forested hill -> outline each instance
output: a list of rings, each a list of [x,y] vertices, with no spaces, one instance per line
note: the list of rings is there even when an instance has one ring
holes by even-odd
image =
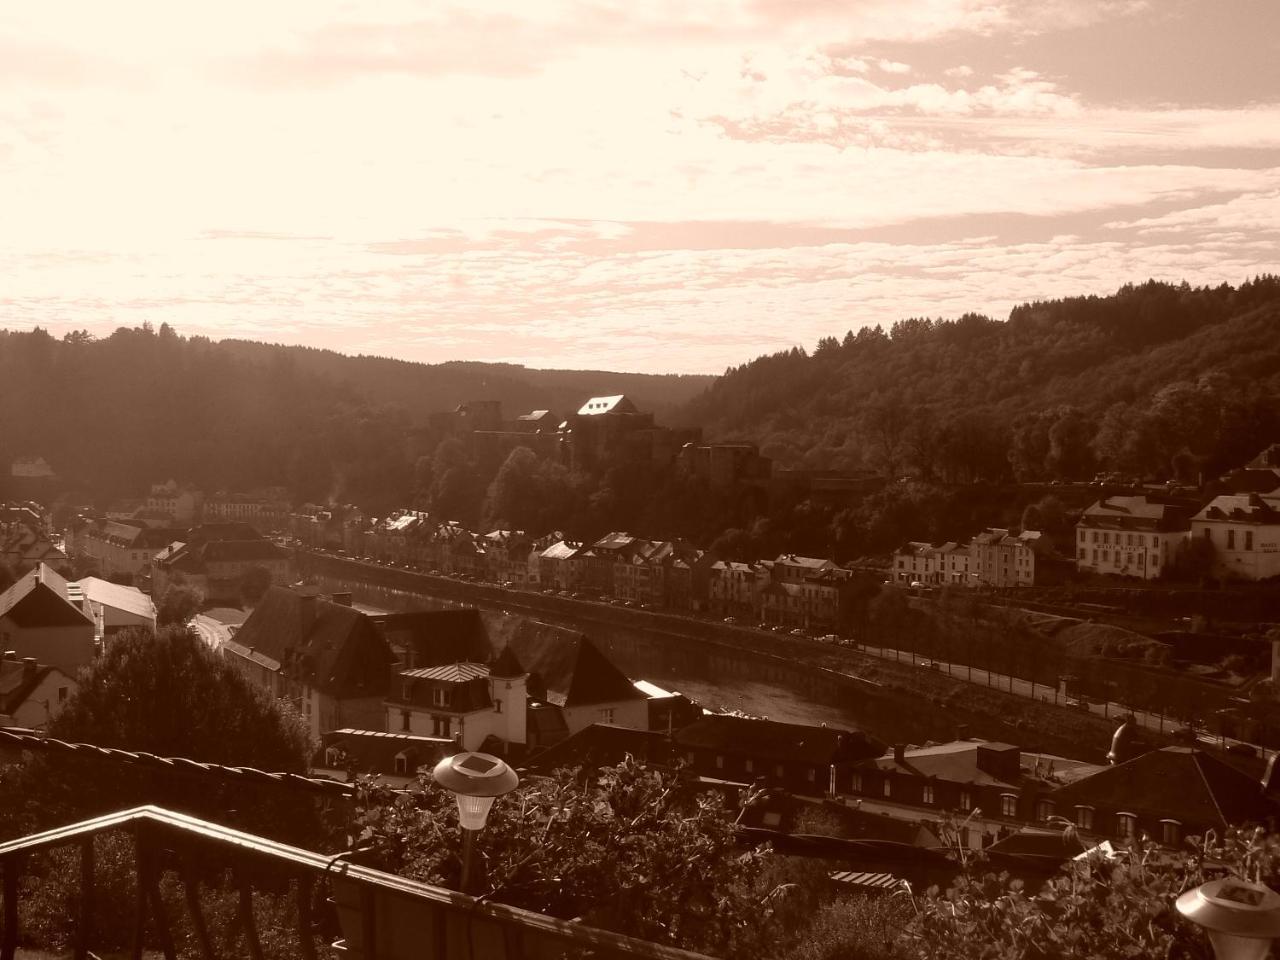
[[[324,375],[339,384],[345,384],[373,402],[403,404],[413,419],[420,420],[429,412],[450,409],[467,400],[500,400],[508,418],[535,409],[548,409],[562,415],[577,409],[587,397],[627,393],[642,410],[654,412],[659,420],[706,388],[714,378],[703,375],[647,374],[584,370],[536,369],[513,364],[461,361],[431,365],[368,355],[350,356],[327,350],[270,344],[240,340],[222,340],[217,346],[231,355],[259,364],[280,362],[281,357],[300,371]]]
[[[328,351],[181,336],[166,326],[122,329],[100,340],[82,332],[56,338],[41,330],[0,334],[0,497],[14,457],[45,457],[69,489],[97,499],[145,494],[149,482],[172,477],[210,490],[283,484],[300,499],[345,498],[379,511],[403,503],[413,489],[413,466],[406,455],[406,434],[431,414],[469,400],[501,400],[508,418],[539,407],[563,414],[593,395],[626,392],[661,415],[702,388],[711,378],[524,369],[514,365],[460,363],[431,366],[369,357],[346,357]]]
[[[1126,286],[1110,297],[1080,297],[1021,305],[1004,322],[972,314],[953,320],[910,319],[819,341],[812,355],[798,349],[763,357],[730,370],[680,412],[680,419],[702,424],[708,436],[751,438],[784,466],[871,469],[961,482],[1013,474],[1020,479],[1077,478],[1101,468],[1160,475],[1235,465],[1280,436],[1280,277],[1264,276],[1237,287],[1195,288],[1153,282]]]

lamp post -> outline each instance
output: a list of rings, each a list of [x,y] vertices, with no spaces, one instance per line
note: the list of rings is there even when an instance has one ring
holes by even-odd
[[[473,895],[476,878],[474,844],[475,838],[484,826],[495,798],[510,792],[518,786],[519,779],[514,770],[500,758],[488,754],[472,752],[462,752],[439,760],[432,772],[436,782],[455,795],[462,832],[462,892]]]
[[[1181,895],[1176,902],[1176,909],[1191,922],[1205,929],[1217,960],[1262,960],[1269,954],[1272,941],[1280,935],[1280,895],[1264,885],[1234,877],[1229,877],[1208,882]]]

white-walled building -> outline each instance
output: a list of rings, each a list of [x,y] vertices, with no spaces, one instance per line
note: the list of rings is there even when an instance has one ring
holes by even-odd
[[[1213,568],[1215,575],[1252,580],[1259,580],[1280,575],[1280,496],[1266,496],[1254,493],[1216,497],[1192,518],[1190,536],[1208,541],[1213,547]]]
[[[528,676],[508,649],[491,665],[467,662],[411,669],[400,672],[386,701],[386,731],[424,737],[457,739],[463,750],[479,751],[491,737],[509,744],[526,743],[527,685]]]
[[[1190,518],[1195,509],[1183,504],[1163,502],[1139,495],[1107,497],[1087,508],[1076,527],[1076,565],[1079,570],[1105,574],[1132,576],[1150,580],[1160,577],[1173,561],[1177,548],[1190,535]]]

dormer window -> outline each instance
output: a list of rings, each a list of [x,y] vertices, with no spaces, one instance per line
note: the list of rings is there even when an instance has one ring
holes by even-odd
[[[1180,821],[1173,819],[1161,819],[1161,842],[1166,846],[1176,846],[1181,843],[1182,833],[1182,825]]]
[[[432,690],[432,705],[439,707],[447,707],[449,704],[449,691],[441,687],[434,687]]]
[[[1136,835],[1136,815],[1126,812],[1119,812],[1116,816],[1116,838],[1122,840],[1132,840]]]
[[[1075,809],[1076,811],[1076,825],[1079,829],[1089,831],[1093,830],[1094,814],[1094,807],[1086,805],[1077,805]]]

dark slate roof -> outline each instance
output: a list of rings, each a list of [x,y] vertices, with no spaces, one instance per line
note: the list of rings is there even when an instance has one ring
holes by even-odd
[[[216,523],[207,523],[191,528],[186,537],[186,542],[196,544],[219,541],[265,540],[262,534],[250,524],[242,522],[218,522]]]
[[[1263,794],[1259,781],[1235,766],[1192,747],[1176,746],[1152,751],[1079,780],[1056,791],[1053,800],[1060,811],[1080,804],[1157,819],[1176,819],[1188,827],[1200,825],[1227,826],[1261,821],[1277,812],[1277,806]]]
[[[773,760],[792,761],[818,765],[827,765],[838,762],[855,762],[879,756],[885,749],[884,744],[860,731],[851,731],[727,715],[706,715],[676,732],[675,741],[680,747],[714,749],[726,754]]]
[[[675,759],[670,741],[664,734],[606,724],[594,723],[530,758],[523,767],[531,773],[550,773],[557,769],[581,767],[588,770],[619,764],[629,755],[641,762],[666,766],[672,765]]]
[[[251,615],[239,628],[234,638],[234,644],[266,655],[282,664],[282,672],[333,696],[343,698],[385,695],[388,690],[392,658],[386,643],[370,617],[353,608],[317,597],[306,598],[287,588],[271,586]],[[314,617],[307,621],[305,604],[314,604]]]
[[[416,668],[466,662],[486,663],[492,658],[493,651],[479,610],[468,609],[385,614],[373,618],[389,644]]]
[[[396,757],[405,754],[410,776],[418,767],[433,765],[444,756],[455,753],[457,748],[452,739],[346,728],[322,734],[321,746],[313,760],[313,766],[328,767],[327,748],[335,747],[342,751],[358,773],[368,773],[396,775]]]
[[[647,699],[615,665],[611,663],[585,635],[562,631],[548,632],[532,621],[523,621],[517,627],[508,644],[521,664],[545,687],[547,699],[560,706],[570,706]]]
[[[13,714],[49,674],[55,671],[55,667],[40,664],[31,675],[27,676],[25,664],[19,661],[6,660],[0,663],[0,714]]]
[[[526,671],[508,644],[489,665],[489,675],[494,678],[506,679],[517,678],[525,675]]]
[[[41,563],[9,587],[0,597],[0,617],[7,617],[21,628],[31,628],[93,625],[93,619],[69,600],[66,581],[48,566]]]

